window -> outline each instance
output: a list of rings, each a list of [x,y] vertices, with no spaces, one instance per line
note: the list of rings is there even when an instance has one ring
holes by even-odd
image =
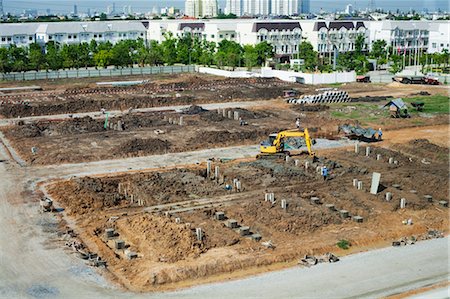
[[[31,42],[33,39],[33,37],[30,36],[29,39]]]
[[[53,38],[54,37],[50,35],[49,38],[49,40],[52,40]]]
[[[77,35],[73,35],[73,38],[76,39],[77,37]]]
[[[97,38],[97,34],[94,34],[94,38]]]
[[[99,38],[102,38],[102,34],[99,34]]]
[[[231,34],[231,38],[234,38],[235,36],[235,34]]]
[[[441,42],[440,47],[443,47],[445,45],[442,43]]]
[[[223,38],[223,35],[221,34],[220,33],[219,38]]]
[[[214,33],[213,35],[212,33],[211,38],[214,39],[215,37]]]
[[[5,39],[7,38],[3,37],[1,39],[3,42],[7,40]]]
[[[144,36],[144,34],[142,33],[139,35]]]

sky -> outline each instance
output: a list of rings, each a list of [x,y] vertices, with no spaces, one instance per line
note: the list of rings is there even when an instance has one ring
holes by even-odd
[[[100,12],[105,11],[107,6],[112,6],[113,2],[115,3],[116,11],[122,12],[124,5],[131,5],[134,12],[150,12],[154,6],[160,8],[174,6],[178,8],[184,9],[184,0],[171,0],[167,1],[151,0],[3,0],[3,7],[5,12],[20,13],[25,9],[36,9],[41,13],[45,13],[46,9],[50,9],[52,13],[69,13],[73,11],[74,4],[76,4],[79,13],[85,13],[89,7],[91,12],[96,11]],[[431,12],[439,9],[443,11],[449,11],[449,0],[373,0],[376,8],[382,8],[386,10],[396,11],[398,9],[402,11],[408,11],[412,9],[419,11],[426,9]],[[322,8],[327,11],[331,12],[344,10],[347,4],[352,4],[355,9],[362,9],[367,7],[370,0],[310,0],[312,12],[318,12]],[[225,0],[218,0],[219,6],[225,8]]]

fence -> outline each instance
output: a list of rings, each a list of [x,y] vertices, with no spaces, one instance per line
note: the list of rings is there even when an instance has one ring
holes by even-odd
[[[165,66],[143,67],[129,68],[107,69],[87,69],[69,70],[47,71],[32,71],[26,72],[4,73],[0,73],[0,80],[10,81],[39,80],[73,78],[100,77],[125,76],[128,75],[140,75],[163,74],[171,74],[187,72],[194,72],[196,68],[192,65],[185,66]]]

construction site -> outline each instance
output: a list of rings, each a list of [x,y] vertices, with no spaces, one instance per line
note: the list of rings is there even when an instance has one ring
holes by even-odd
[[[395,82],[388,84],[350,83],[337,86],[312,86],[261,78],[227,79],[210,75],[180,74],[149,76],[133,85],[99,84],[94,79],[32,83],[40,87],[0,93],[0,147],[4,155],[1,161],[11,179],[10,190],[6,193],[12,205],[25,205],[34,220],[39,219],[46,243],[92,268],[115,287],[134,292],[165,291],[242,277],[290,267],[311,267],[322,262],[336,262],[349,254],[391,246],[411,246],[424,240],[448,236],[449,145],[448,90],[446,86],[410,86]]]

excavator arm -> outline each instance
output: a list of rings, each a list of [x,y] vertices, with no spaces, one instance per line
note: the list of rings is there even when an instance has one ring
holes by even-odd
[[[261,145],[261,154],[278,154],[284,151],[283,145],[284,139],[291,137],[300,137],[304,138],[307,148],[308,152],[310,156],[314,156],[314,153],[312,151],[312,142],[308,130],[305,128],[304,132],[297,130],[288,130],[279,132],[271,145]]]

